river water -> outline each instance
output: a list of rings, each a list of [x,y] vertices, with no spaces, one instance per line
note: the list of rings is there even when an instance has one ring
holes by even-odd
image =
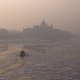
[[[30,41],[23,43],[12,43],[7,42],[6,44],[6,48],[5,50],[5,43],[0,43],[0,80],[80,80],[80,40],[72,39],[73,40],[63,41],[55,41],[57,42],[49,41],[38,41],[28,42]],[[23,49],[23,45],[27,45],[28,46],[24,49],[27,54],[28,52],[28,56],[22,57],[19,56],[20,51]]]

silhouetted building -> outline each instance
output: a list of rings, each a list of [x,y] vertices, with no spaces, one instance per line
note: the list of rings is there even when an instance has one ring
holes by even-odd
[[[5,39],[9,38],[9,34],[8,30],[4,29],[0,29],[0,39]]]
[[[32,38],[37,37],[35,38],[42,37],[47,37],[47,34],[49,34],[53,32],[53,27],[52,23],[49,27],[47,23],[46,25],[46,21],[45,23],[44,18],[40,25],[36,25],[34,26],[33,24],[33,28],[29,28],[23,29],[23,33],[25,36],[26,37],[34,37]]]
[[[69,32],[64,30],[57,29],[53,29],[53,25],[51,23],[50,27],[47,23],[46,25],[46,22],[43,20],[40,25],[36,25],[34,26],[33,24],[33,28],[29,28],[23,29],[23,34],[25,38],[51,38],[58,39],[69,38],[73,35]]]

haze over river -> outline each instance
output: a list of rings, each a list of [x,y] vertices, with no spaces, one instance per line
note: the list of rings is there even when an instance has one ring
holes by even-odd
[[[20,43],[14,42],[8,42],[4,43],[4,42],[2,43],[1,41],[0,46],[0,80],[80,80],[80,39],[70,39],[72,40],[64,41],[57,41],[53,42],[55,41],[45,40],[27,40],[27,41],[23,43],[19,42]],[[26,48],[24,49],[27,54],[28,52],[28,56],[22,57],[22,58],[19,56],[20,52],[23,48],[24,47]]]

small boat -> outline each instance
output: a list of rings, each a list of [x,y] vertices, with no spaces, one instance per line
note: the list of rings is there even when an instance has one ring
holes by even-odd
[[[22,50],[20,53],[20,57],[21,57],[25,56],[25,52]]]

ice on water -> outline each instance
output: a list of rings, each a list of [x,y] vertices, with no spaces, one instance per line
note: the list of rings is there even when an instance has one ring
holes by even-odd
[[[19,79],[28,80],[80,80],[80,66],[79,68],[80,64],[80,44],[79,40],[60,41],[54,41],[56,42],[50,41],[45,41],[44,39],[44,42],[39,40],[39,43],[34,41],[31,43],[32,42],[27,43],[27,40],[25,44],[21,43],[7,43],[7,48],[5,49],[1,49],[5,47],[1,47],[0,50],[1,48],[0,53],[0,80],[21,80]],[[27,48],[24,49],[27,54],[28,52],[29,56],[26,56],[22,58],[19,55],[21,49],[22,51],[24,44],[28,45]],[[0,43],[1,45],[3,44],[1,43]],[[28,48],[29,45],[29,50]]]

